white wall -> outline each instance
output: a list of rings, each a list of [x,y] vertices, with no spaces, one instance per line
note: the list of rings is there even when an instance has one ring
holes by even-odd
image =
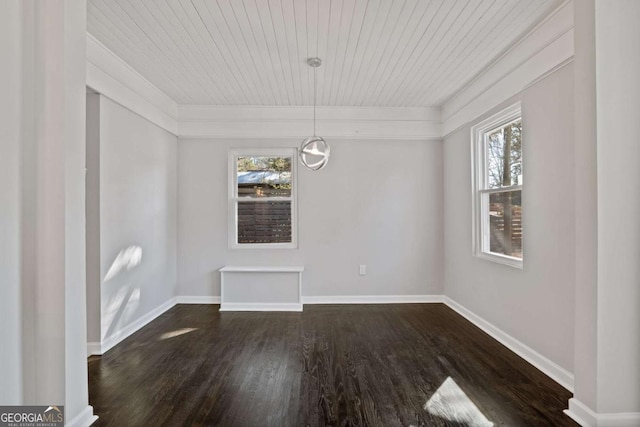
[[[220,296],[218,268],[227,265],[305,265],[302,296],[387,295],[423,295],[443,293],[442,267],[443,263],[442,200],[442,143],[437,141],[330,141],[332,156],[327,167],[317,173],[299,167],[298,198],[299,249],[295,250],[268,250],[228,249],[227,205],[228,201],[228,153],[231,148],[278,147],[298,147],[300,140],[223,140],[181,139],[179,143],[178,190],[179,222],[179,296]],[[358,276],[358,264],[367,264],[367,276]]]
[[[454,300],[570,372],[573,366],[574,216],[573,188],[574,184],[573,155],[573,67],[569,64],[526,89],[518,96],[511,99],[445,138],[444,148],[445,294]],[[471,160],[470,137],[470,126],[520,99],[523,111],[523,124],[524,190],[523,194],[524,266],[523,270],[479,259],[472,255],[471,206],[472,195],[470,169]]]
[[[177,218],[177,138],[171,134],[110,100],[100,95],[100,266],[102,280],[101,297],[101,337],[103,341],[171,299],[175,296],[177,280],[176,254],[177,240],[176,232]]]
[[[101,282],[100,253],[100,100],[101,96],[93,92],[88,92],[86,98],[86,166],[87,170],[86,177],[86,257],[87,261],[86,278],[87,324],[87,341],[93,343],[101,342],[100,324],[101,308]]]

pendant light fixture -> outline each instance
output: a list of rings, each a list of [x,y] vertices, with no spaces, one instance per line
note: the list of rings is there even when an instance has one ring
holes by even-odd
[[[314,69],[314,92],[313,115],[313,136],[308,138],[304,139],[299,150],[299,157],[302,164],[309,169],[315,171],[319,170],[326,166],[330,155],[330,148],[323,138],[316,135],[316,103],[317,81],[317,69],[321,64],[321,59],[317,58],[310,58],[307,60],[307,64]]]

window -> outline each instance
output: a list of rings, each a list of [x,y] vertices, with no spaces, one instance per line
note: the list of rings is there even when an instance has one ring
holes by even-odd
[[[296,190],[295,186],[296,174],[296,149],[254,149],[252,150],[234,150],[229,155],[230,211],[229,241],[232,248],[296,248]]]
[[[473,175],[474,195],[473,205],[474,225],[474,254],[479,257],[522,268],[523,262],[522,193],[523,189],[522,126],[521,107],[519,103],[502,111],[482,122],[472,128],[472,148],[474,171]]]

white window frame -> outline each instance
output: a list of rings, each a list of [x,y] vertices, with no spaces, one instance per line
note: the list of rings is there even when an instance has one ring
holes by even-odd
[[[497,253],[490,252],[489,195],[495,193],[514,191],[520,190],[524,196],[523,185],[515,185],[490,190],[488,183],[488,158],[486,136],[493,131],[517,120],[522,120],[521,102],[517,102],[477,124],[471,127],[472,207],[472,249],[475,257],[522,269],[524,257],[524,247],[522,259]],[[524,156],[523,158],[522,171],[524,176]],[[524,219],[523,221],[523,238],[524,236]]]
[[[233,149],[229,151],[228,176],[229,187],[228,214],[228,240],[230,249],[297,249],[297,175],[297,149],[293,148],[246,149]],[[291,201],[292,217],[291,221],[292,235],[292,241],[289,243],[258,243],[242,244],[238,243],[237,234],[237,207],[239,201],[265,202],[274,201]],[[291,157],[291,178],[292,188],[290,197],[270,197],[258,198],[238,197],[237,192],[237,159],[240,157]]]

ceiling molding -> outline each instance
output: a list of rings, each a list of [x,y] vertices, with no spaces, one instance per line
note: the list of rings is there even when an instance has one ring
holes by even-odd
[[[87,33],[86,78],[86,83],[89,88],[109,98],[171,133],[177,135],[178,130],[177,113],[177,104],[170,98],[133,69],[96,39],[91,34]]]
[[[497,105],[520,92],[533,82],[571,60],[574,54],[573,1],[566,1],[504,54],[497,59],[469,84],[442,106],[442,135],[445,137],[467,123],[475,119]]]
[[[313,128],[313,107],[255,106],[213,106],[179,105],[130,67],[120,58],[87,33],[87,86],[178,137],[203,138],[301,138],[309,136]],[[317,107],[317,129],[324,137],[337,138],[360,139],[432,140],[441,138],[440,109],[431,107],[336,107]]]
[[[179,105],[178,110],[178,117],[180,121],[196,121],[200,120],[213,121],[219,120],[236,121],[243,121],[249,119],[272,120],[311,120],[313,116],[313,107],[306,106],[217,106]],[[316,116],[318,120],[338,120],[342,121],[353,120],[417,121],[441,121],[440,107],[382,107],[316,106]]]
[[[313,108],[309,107],[251,106],[246,107],[228,106],[179,106],[179,136],[194,138],[304,138],[313,132]],[[364,107],[318,107],[316,113],[316,132],[326,138],[373,139],[428,140],[441,139],[440,108]]]
[[[313,128],[313,120],[292,120],[288,119],[274,120],[260,120],[251,119],[242,121],[217,120],[213,121],[179,121],[179,137],[192,138],[256,138],[263,139],[302,138],[311,136]],[[441,126],[439,122],[411,120],[323,120],[316,123],[317,133],[324,138],[347,139],[426,140],[441,140]]]

